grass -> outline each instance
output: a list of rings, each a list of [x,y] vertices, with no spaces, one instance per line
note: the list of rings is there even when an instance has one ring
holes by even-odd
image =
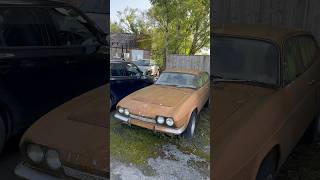
[[[117,121],[112,118],[110,123],[111,127],[110,138],[111,141],[110,146],[111,157],[122,162],[131,163],[138,166],[143,167],[147,166],[147,160],[150,158],[155,158],[162,155],[160,150],[162,145],[171,144],[176,145],[179,150],[187,154],[193,154],[199,157],[205,159],[208,163],[210,159],[210,150],[209,146],[210,138],[210,124],[209,113],[208,109],[204,109],[199,115],[198,121],[198,125],[196,129],[196,133],[194,137],[190,140],[185,139],[180,137],[171,137],[161,134],[153,132],[149,130],[134,126],[129,126],[121,123]]]

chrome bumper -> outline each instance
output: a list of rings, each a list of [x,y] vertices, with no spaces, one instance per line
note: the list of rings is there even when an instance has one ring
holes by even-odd
[[[61,178],[55,177],[45,173],[43,173],[39,171],[33,169],[27,166],[23,163],[20,163],[15,169],[14,173],[18,176],[22,178],[28,179],[31,180],[62,180]]]
[[[25,179],[34,180],[62,180],[66,178],[61,178],[50,175],[37,170],[35,170],[25,165],[25,163],[20,163],[15,169],[15,171],[14,171],[17,176]],[[107,177],[102,177],[87,173],[71,168],[64,166],[63,168],[66,175],[66,177],[70,177],[68,179],[72,178],[76,179],[87,180],[109,180],[109,178]]]
[[[156,132],[160,132],[169,134],[178,135],[182,134],[185,130],[186,129],[188,124],[186,124],[180,128],[178,129],[171,128],[157,125],[157,124],[152,125],[154,126],[153,130]],[[124,116],[123,115],[119,113],[115,113],[114,116],[116,119],[128,124],[130,124],[130,121],[132,118]],[[147,122],[143,121],[141,122],[149,123],[151,122]],[[136,119],[135,118],[133,119],[138,120],[140,119]]]

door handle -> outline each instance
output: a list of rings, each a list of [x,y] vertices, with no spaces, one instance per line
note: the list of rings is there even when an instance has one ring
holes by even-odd
[[[315,80],[312,80],[308,82],[308,85],[314,85],[315,84]]]
[[[0,57],[1,59],[4,58],[11,58],[15,57],[15,54],[7,53],[0,53]]]

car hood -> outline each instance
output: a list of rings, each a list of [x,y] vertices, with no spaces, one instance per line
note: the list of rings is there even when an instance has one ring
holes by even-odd
[[[135,113],[146,115],[151,117],[153,116],[151,112],[157,112],[161,111],[163,113],[162,115],[170,114],[184,102],[188,99],[195,90],[187,88],[177,88],[172,86],[156,85],[152,85],[145,88],[139,90],[127,96],[127,97],[120,101],[118,105],[122,107],[128,108]]]
[[[64,165],[76,169],[102,176],[107,176],[109,169],[109,151],[107,139],[108,131],[107,120],[107,109],[108,104],[107,97],[107,90],[110,89],[106,86],[103,86],[78,97],[64,104],[45,115],[30,127],[21,140],[21,146],[23,146],[25,142],[29,142],[42,145],[51,148],[58,150],[61,159]]]
[[[234,114],[245,114],[250,115],[250,109],[248,110],[248,106],[253,104],[257,104],[265,99],[269,95],[275,91],[275,90],[267,88],[258,87],[258,86],[243,85],[227,83],[220,83],[211,87],[211,91],[213,98],[212,108],[213,110],[211,115],[213,119],[213,131],[217,131],[221,126],[226,123],[232,121]],[[236,122],[232,124],[238,124]]]

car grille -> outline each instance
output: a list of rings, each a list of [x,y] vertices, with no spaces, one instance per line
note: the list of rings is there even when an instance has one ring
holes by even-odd
[[[73,178],[84,180],[110,180],[106,177],[97,176],[92,174],[91,174],[80,171],[69,167],[65,167],[65,165],[63,168],[66,175]]]
[[[132,114],[130,114],[130,116],[131,118],[139,120],[150,123],[156,123],[156,120],[151,118],[140,116]]]

